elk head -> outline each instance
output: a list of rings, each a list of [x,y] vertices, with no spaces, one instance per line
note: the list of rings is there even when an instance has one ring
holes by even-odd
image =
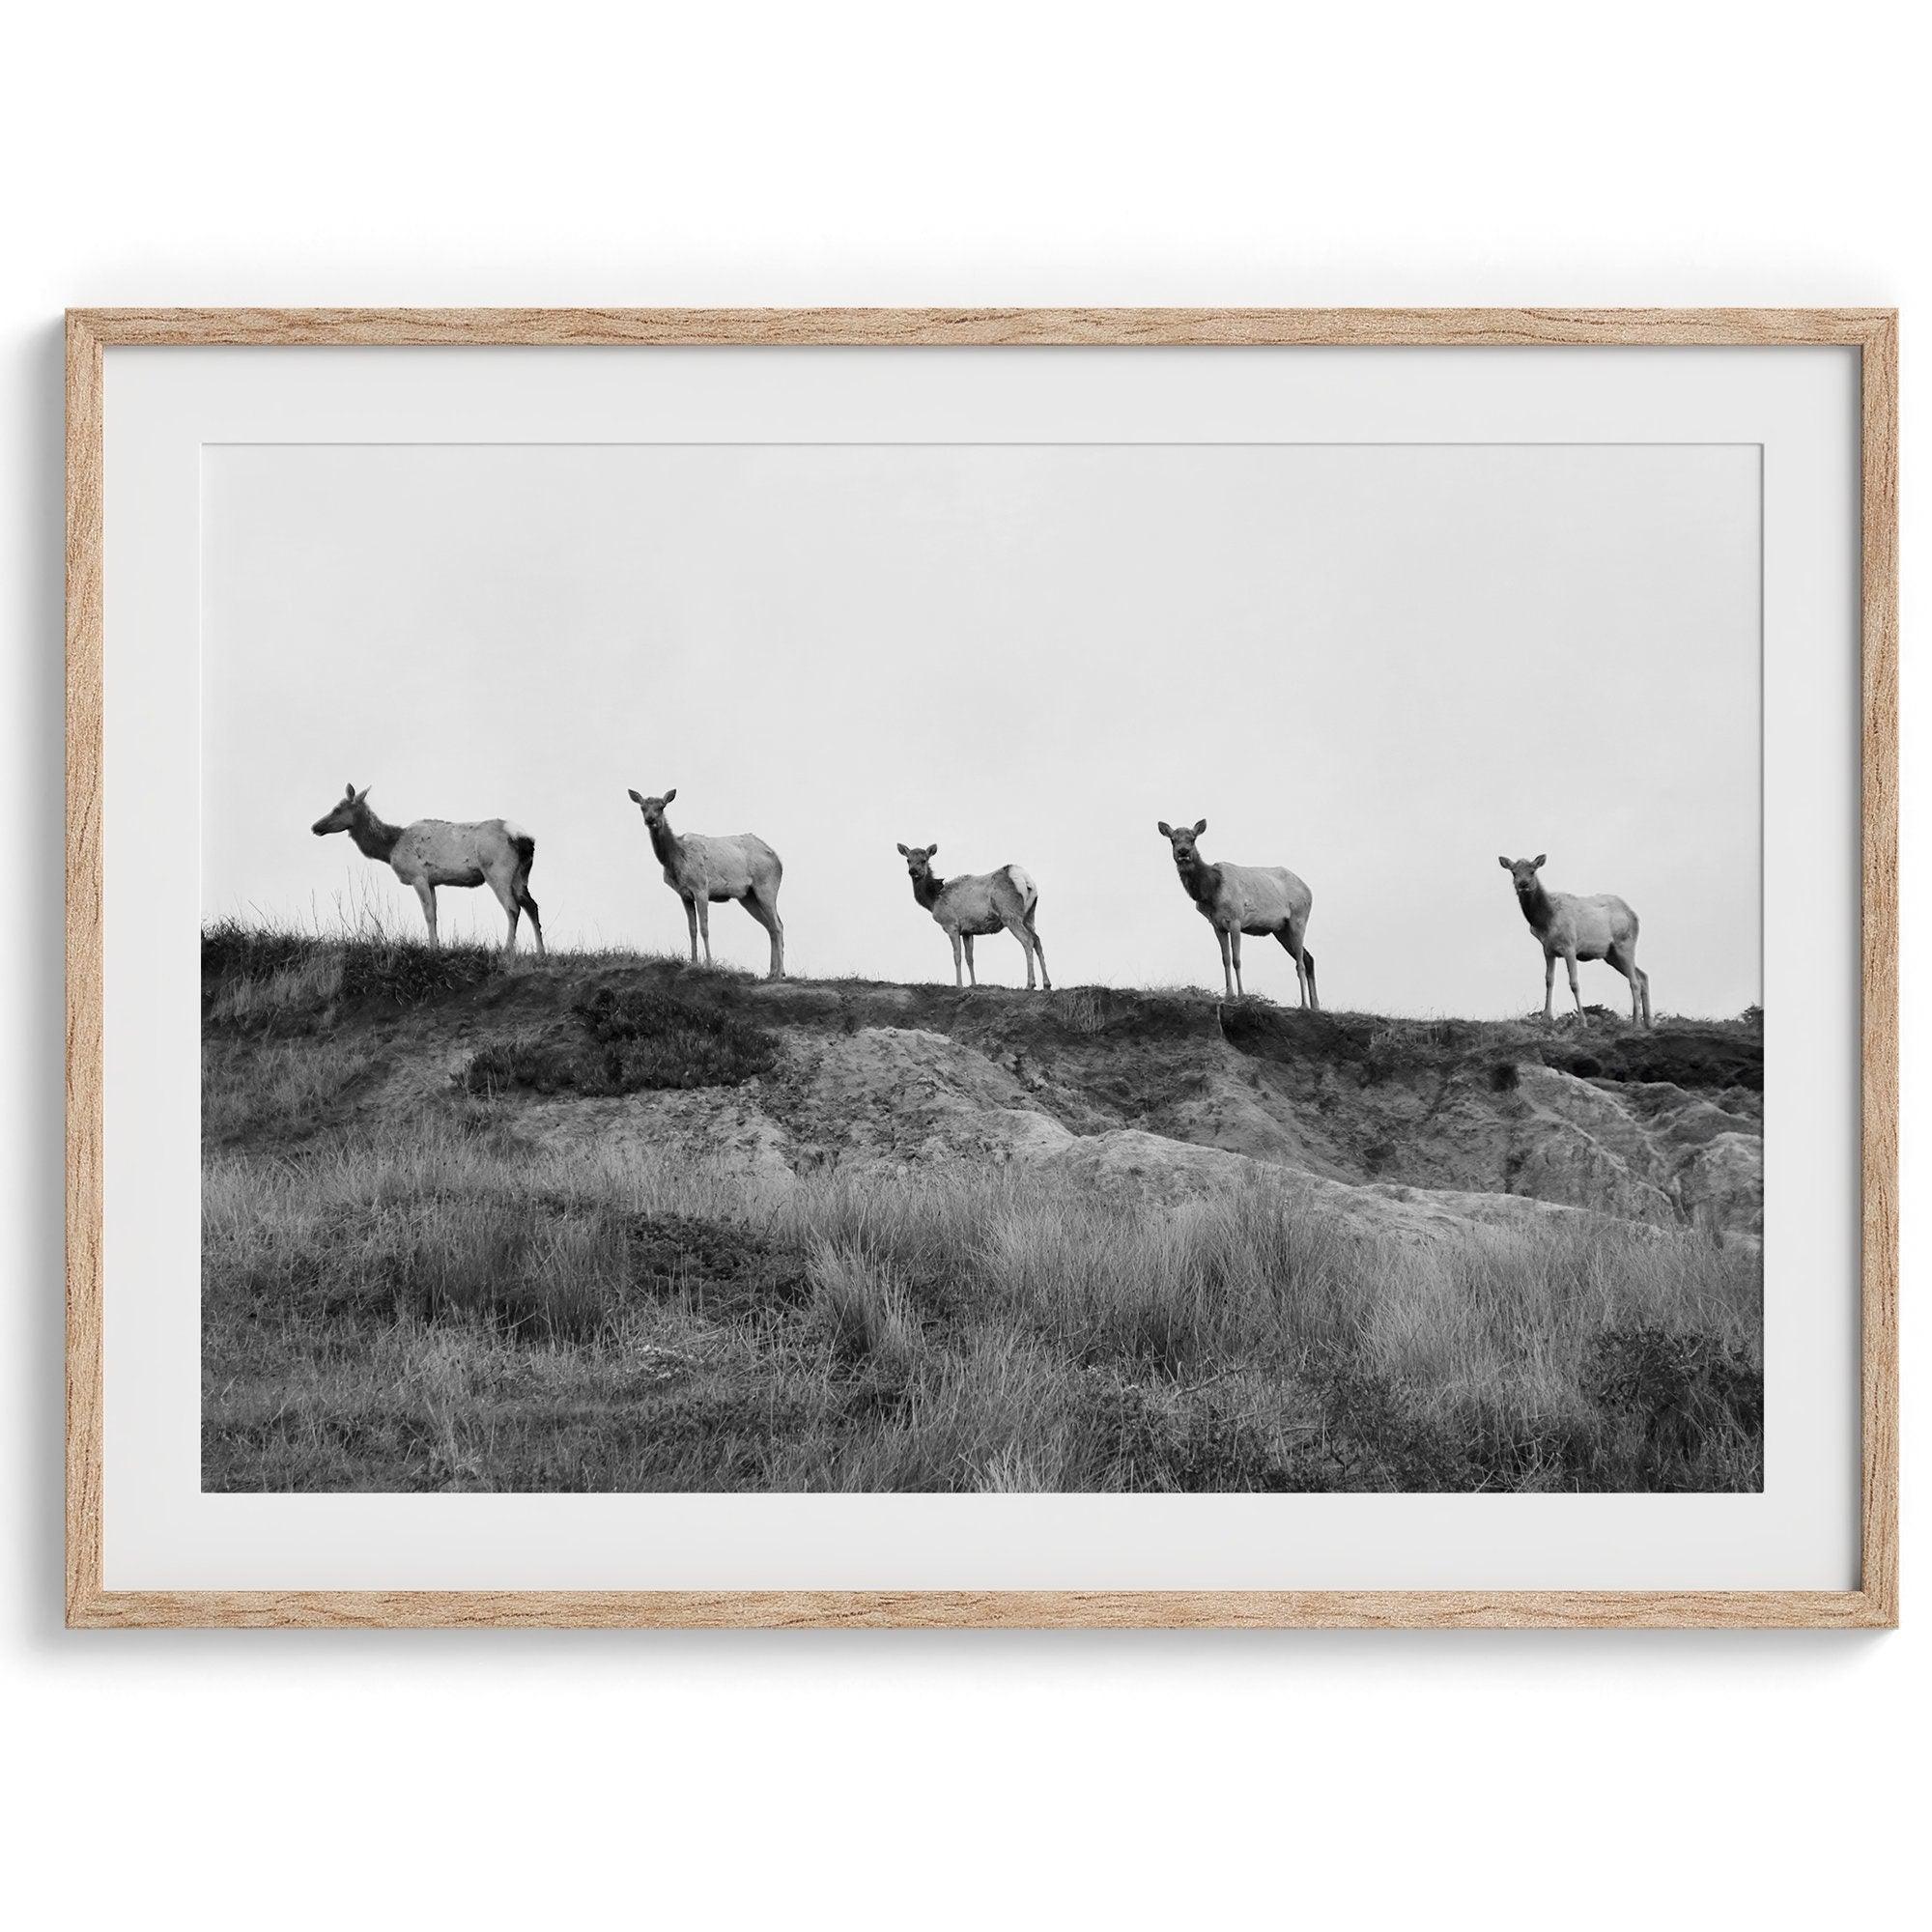
[[[661,796],[644,796],[635,789],[629,789],[628,796],[639,809],[646,826],[654,833],[668,831],[664,810],[677,797],[676,787],[672,787]]]
[[[1197,840],[1208,830],[1208,821],[1204,818],[1190,827],[1172,827],[1165,821],[1160,821],[1157,828],[1161,836],[1169,839],[1177,867],[1184,871],[1199,863]]]
[[[352,829],[358,811],[364,807],[369,787],[365,787],[358,791],[352,782],[346,786],[344,797],[311,827],[317,837]]]

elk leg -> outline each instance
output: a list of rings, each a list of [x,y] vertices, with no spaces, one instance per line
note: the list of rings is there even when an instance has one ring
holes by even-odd
[[[1566,952],[1565,959],[1570,987],[1579,1022],[1588,1023],[1584,1014],[1578,987],[1577,955],[1573,952]]]
[[[778,979],[785,977],[783,947],[783,925],[774,903],[767,906],[761,897],[759,903],[765,915],[765,922],[771,942],[771,957],[769,977]]]
[[[1301,1008],[1305,1009],[1309,1007],[1311,998],[1311,980],[1299,935],[1292,925],[1284,925],[1276,930],[1275,936],[1294,963]]]
[[[1232,959],[1236,998],[1245,998],[1241,973],[1241,958],[1240,954],[1241,935],[1239,928],[1236,928],[1230,933],[1229,938],[1232,951]]]
[[[955,988],[963,989],[961,935],[956,931],[950,933],[955,970]]]
[[[1632,1019],[1634,1024],[1638,1017],[1638,998],[1636,980],[1622,948],[1612,945],[1605,954],[1605,962],[1627,980],[1632,1005]]]
[[[760,896],[760,901],[769,915],[768,927],[772,941],[772,957],[771,978],[786,978],[784,955],[784,928],[775,899],[767,903]]]
[[[1624,945],[1611,950],[1607,956],[1609,963],[1627,978],[1631,991],[1633,1023],[1648,1024],[1650,1019],[1647,976],[1635,965],[1633,946]]]
[[[522,908],[528,916],[532,926],[538,956],[546,955],[546,948],[540,921],[538,903],[529,893],[526,883],[519,881],[517,890]]]
[[[1216,926],[1224,972],[1225,997],[1231,1001],[1235,998],[1235,986],[1230,962],[1230,936],[1226,929]]]
[[[713,963],[709,942],[708,920],[709,898],[699,895],[695,900],[697,924],[703,943],[704,963],[708,967]]]
[[[771,944],[771,957],[769,977],[775,979],[783,977],[782,943],[782,928],[775,908],[766,904],[754,890],[748,893],[742,902],[747,910],[767,931]]]
[[[514,879],[502,880],[493,878],[490,882],[492,890],[507,917],[506,953],[514,953],[522,908]]]
[[[697,919],[696,899],[686,896],[683,901],[687,917],[691,955],[691,963],[696,964],[698,956]]]
[[[962,935],[965,960],[969,980],[972,986],[977,987],[977,979],[974,956],[974,935],[967,933]]]
[[[1555,964],[1555,954],[1551,952],[1546,952],[1546,1000],[1543,1016],[1547,1023],[1553,1021],[1553,990]]]
[[[1030,933],[1022,919],[1015,918],[1006,921],[1007,928],[1022,947],[1026,961],[1028,990],[1037,989],[1037,981],[1036,977],[1034,952]]]
[[[1031,939],[1034,951],[1037,957],[1042,986],[1044,990],[1052,990],[1042,945],[1037,930],[1029,920],[1027,923],[1027,933]]]
[[[418,882],[415,887],[427,924],[429,945],[433,948],[439,946],[436,888],[427,882]]]

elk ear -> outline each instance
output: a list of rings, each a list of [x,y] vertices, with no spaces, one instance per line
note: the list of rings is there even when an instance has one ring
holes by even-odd
[[[355,794],[355,788],[351,781],[345,784],[345,799],[353,799]]]
[[[1204,817],[1194,825],[1193,832],[1197,838],[1205,833],[1208,828],[1208,822]]]
[[[924,849],[924,857],[929,860],[933,856],[935,856],[939,848],[936,842]]]
[[[664,796],[663,802],[667,805],[674,800],[677,796],[677,791],[675,787],[671,787]]]
[[[635,803],[640,806],[644,803],[641,796],[634,787],[628,790],[628,797]]]
[[[1172,838],[1172,829],[1166,820],[1158,821],[1157,828],[1160,837]]]
[[[896,851],[902,856],[910,856],[908,848],[903,842],[896,842]]]
[[[1547,862],[1547,854],[1539,854],[1532,863],[1534,868],[1541,868]]]
[[[1497,860],[1498,866],[1507,870],[1511,868],[1511,862],[1505,857],[1499,855]]]
[[[370,787],[366,786],[357,791],[353,792],[354,801],[359,804],[366,800]]]

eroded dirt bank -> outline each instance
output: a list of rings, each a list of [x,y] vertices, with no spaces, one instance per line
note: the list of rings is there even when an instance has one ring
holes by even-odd
[[[1742,1022],[1665,1021],[1648,1032],[1602,1015],[1588,1027],[1303,1014],[1257,1001],[1230,1007],[1201,993],[1076,988],[1046,994],[848,981],[769,983],[666,962],[562,958],[503,969],[486,956],[455,954],[390,975],[309,949],[285,960],[216,953],[204,966],[210,1035],[270,1057],[279,1041],[326,1034],[348,1057],[338,1087],[282,1121],[302,1133],[467,1092],[515,1103],[521,1129],[554,1145],[685,1153],[724,1175],[780,1186],[801,1175],[906,1176],[965,1166],[1032,1168],[1107,1194],[1179,1201],[1230,1182],[1262,1179],[1346,1220],[1404,1236],[1581,1210],[1636,1223],[1753,1238],[1762,1232],[1761,1032]]]

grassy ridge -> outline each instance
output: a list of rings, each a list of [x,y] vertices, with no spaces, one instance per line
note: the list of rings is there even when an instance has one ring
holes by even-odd
[[[205,1018],[226,1032],[309,1030],[324,1018],[524,999],[538,1025],[549,1025],[561,1008],[650,989],[670,992],[696,1015],[847,1031],[865,1025],[921,1026],[971,1035],[1023,1015],[1026,1037],[1047,1045],[1117,1037],[1136,1040],[1223,1038],[1256,1060],[1318,1057],[1376,1072],[1449,1064],[1481,1047],[1517,1063],[1538,1062],[1596,1079],[1670,1082],[1685,1088],[1761,1088],[1762,1024],[1757,1009],[1735,1020],[1661,1018],[1655,1028],[1636,1028],[1607,1009],[1592,1007],[1588,1031],[1526,1015],[1517,1019],[1406,1018],[1342,1010],[1303,1013],[1261,998],[1231,1004],[1203,989],[1074,986],[1034,995],[996,985],[962,993],[944,981],[905,984],[851,979],[768,982],[731,967],[693,968],[676,957],[619,951],[554,952],[541,969],[527,952],[509,961],[496,949],[453,945],[435,952],[412,939],[319,937],[225,923],[204,929],[202,952]]]
[[[732,979],[666,968],[651,997],[604,1003],[479,954],[212,933],[205,956],[204,1482],[230,1490],[1756,1490],[1762,1482],[1761,1283],[1754,1246],[1565,1218],[1423,1245],[1336,1229],[1258,1187],[1162,1209],[1121,1208],[1011,1172],[866,1184],[825,1173],[779,1188],[728,1184],[672,1147],[621,1158],[553,1151],[528,1124],[528,1098],[733,1082],[771,1063],[775,1003]],[[485,996],[530,1004],[529,1059],[466,1065],[378,1110],[364,1096],[399,1048],[354,1016]],[[1181,998],[1083,989],[1038,1009],[1072,1031],[1189,1023]],[[1454,1022],[1384,1022],[1333,1035],[1396,1062],[1452,1046]],[[1260,1008],[1231,1016],[1257,1036],[1243,1051],[1308,1051],[1303,1023]],[[852,1024],[806,988],[785,1023]],[[1523,1053],[1579,1049],[1526,1028]]]

